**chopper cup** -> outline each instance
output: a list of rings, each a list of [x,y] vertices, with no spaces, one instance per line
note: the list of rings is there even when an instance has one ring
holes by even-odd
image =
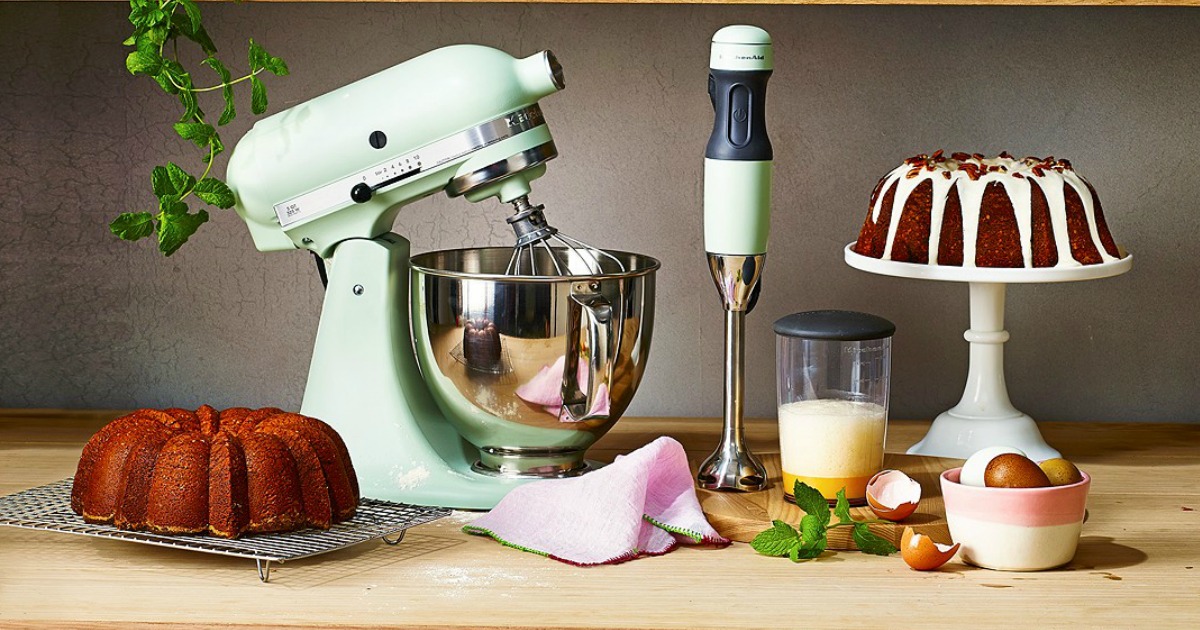
[[[592,273],[586,267],[570,270],[578,275],[557,275],[547,251],[534,252],[538,275],[505,275],[514,250],[504,247],[436,251],[412,257],[411,301],[414,345],[422,373],[438,405],[457,431],[480,451],[474,470],[487,474],[527,477],[567,477],[586,471],[585,453],[625,412],[640,383],[649,353],[653,323],[657,260],[637,254],[610,251],[623,266]]]

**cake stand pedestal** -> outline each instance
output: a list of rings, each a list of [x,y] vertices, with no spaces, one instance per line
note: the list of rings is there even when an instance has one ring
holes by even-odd
[[[1007,284],[1063,282],[1106,278],[1127,272],[1132,266],[1132,256],[1127,254],[1114,262],[1070,268],[1007,269],[950,267],[890,261],[862,256],[852,251],[853,242],[845,247],[845,261],[850,266],[863,271],[897,277],[969,283],[970,309],[970,328],[963,335],[970,344],[969,366],[965,390],[959,403],[936,418],[926,436],[906,452],[912,454],[965,459],[981,448],[989,446],[1008,446],[1019,448],[1035,461],[1059,457],[1060,453],[1045,442],[1032,418],[1014,407],[1009,398],[1004,377],[1003,348],[1010,335],[1004,328],[1004,302]]]

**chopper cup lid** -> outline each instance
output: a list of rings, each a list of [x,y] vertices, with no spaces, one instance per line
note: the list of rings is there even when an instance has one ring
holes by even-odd
[[[791,314],[774,322],[774,333],[784,336],[811,339],[837,341],[865,341],[892,337],[896,329],[894,323],[882,317],[862,312],[831,310],[820,310]]]

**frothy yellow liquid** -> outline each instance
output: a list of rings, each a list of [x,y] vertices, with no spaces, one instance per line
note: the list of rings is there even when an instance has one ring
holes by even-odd
[[[780,443],[785,492],[790,495],[795,482],[799,480],[817,489],[828,499],[834,499],[838,490],[845,487],[848,500],[859,501],[865,498],[865,487],[871,476],[882,467],[884,441],[886,433],[886,410],[878,404],[838,400],[809,400],[785,404],[779,407]]]

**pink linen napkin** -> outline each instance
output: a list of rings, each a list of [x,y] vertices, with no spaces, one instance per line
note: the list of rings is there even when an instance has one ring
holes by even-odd
[[[684,449],[675,439],[661,437],[625,456],[621,456],[612,464],[577,478],[537,481],[513,489],[494,509],[463,528],[466,533],[490,536],[505,545],[579,566],[619,563],[647,555],[662,555],[674,549],[681,543],[726,546],[731,542],[717,533],[707,521],[700,507]]]

